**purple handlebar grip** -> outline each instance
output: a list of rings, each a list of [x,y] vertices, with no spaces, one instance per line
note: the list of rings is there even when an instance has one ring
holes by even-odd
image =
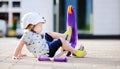
[[[38,57],[38,60],[41,61],[50,61],[50,58],[48,57],[43,57],[45,58],[41,57]]]
[[[54,61],[59,62],[67,62],[67,58],[54,58]]]
[[[49,61],[62,62],[67,62],[67,58],[55,58],[43,57],[38,57],[38,61]]]

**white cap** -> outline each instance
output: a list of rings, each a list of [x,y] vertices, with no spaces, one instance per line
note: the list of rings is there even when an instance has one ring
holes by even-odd
[[[35,12],[30,12],[26,14],[25,14],[21,20],[21,27],[25,29],[29,24],[31,24],[35,25],[40,22],[44,22],[45,24],[46,21],[44,17],[40,16],[40,14]]]

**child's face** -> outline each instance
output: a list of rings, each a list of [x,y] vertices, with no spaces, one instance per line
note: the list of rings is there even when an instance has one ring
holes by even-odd
[[[43,22],[39,22],[39,23],[35,25],[34,30],[36,33],[40,34],[42,31],[42,26],[44,23]]]

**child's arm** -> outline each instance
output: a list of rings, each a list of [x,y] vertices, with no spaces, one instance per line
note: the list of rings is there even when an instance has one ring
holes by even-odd
[[[27,43],[23,40],[21,40],[16,49],[13,57],[15,59],[17,59],[21,57],[20,55],[22,55],[21,52],[24,45],[25,44]]]

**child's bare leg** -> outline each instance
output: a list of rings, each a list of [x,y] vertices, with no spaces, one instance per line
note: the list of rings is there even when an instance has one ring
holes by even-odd
[[[65,39],[65,36],[67,35],[55,32],[48,32],[48,33],[53,39],[57,39],[61,37],[61,38]]]
[[[69,51],[74,54],[77,52],[74,48],[72,48],[66,40],[61,38],[62,46],[63,49],[67,51]]]
[[[72,28],[70,27],[68,27],[64,34],[59,33],[55,32],[48,32],[49,35],[54,39],[62,38],[68,41],[69,43],[71,38],[72,32]]]

